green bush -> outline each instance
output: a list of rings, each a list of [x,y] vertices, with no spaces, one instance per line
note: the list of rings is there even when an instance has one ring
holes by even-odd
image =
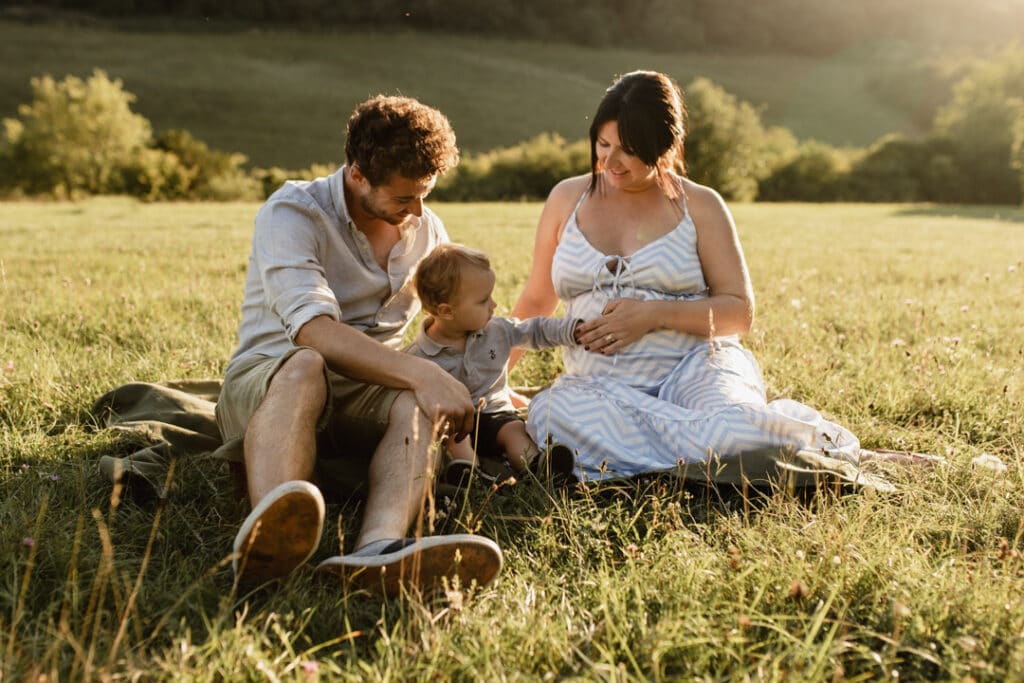
[[[545,133],[513,147],[503,148],[477,155],[466,155],[455,170],[442,178],[434,192],[435,198],[446,201],[488,201],[533,200],[545,198],[556,183],[564,178],[590,172],[590,149],[588,139],[568,144],[560,135]]]
[[[994,59],[977,63],[954,87],[952,100],[939,110],[935,120],[934,133],[953,141],[955,162],[961,177],[963,195],[960,200],[978,203],[1021,203],[1022,195],[1019,171],[1013,167],[1011,156],[1013,148],[1015,127],[1024,113],[1024,48],[1017,47],[1005,50]]]
[[[828,145],[814,141],[810,141],[801,145],[794,155],[774,169],[769,175],[759,181],[758,199],[765,201],[796,201],[819,202],[838,201],[843,198],[844,186],[850,167],[849,154]]]
[[[1015,128],[1014,140],[1011,157],[1013,167],[1019,172],[1019,180],[1022,197],[1024,197],[1024,114],[1018,118]]]
[[[287,181],[292,180],[311,180],[329,175],[337,170],[338,164],[314,164],[307,168],[299,170],[289,170],[278,167],[264,168],[254,168],[250,176],[258,183],[262,197],[267,198]]]
[[[796,145],[792,135],[782,129],[764,129],[759,113],[750,104],[741,101],[707,79],[698,78],[685,89],[688,128],[685,153],[688,176],[697,182],[711,186],[728,199],[747,201],[757,198],[759,180],[768,176],[781,159],[791,155]]]
[[[195,138],[186,130],[168,130],[155,139],[155,148],[174,155],[188,172],[191,181],[183,188],[182,196],[198,199],[225,200],[257,199],[263,197],[261,180],[250,175],[243,167],[247,159],[244,155],[209,148],[207,144]]]
[[[955,169],[955,147],[948,139],[935,137],[920,141],[910,140],[898,135],[890,135],[879,140],[851,167],[846,183],[846,197],[855,201],[884,202],[913,202],[920,201],[951,202],[959,200],[963,183]]]
[[[122,169],[131,165],[134,158],[146,147],[151,135],[151,126],[145,118],[130,111],[135,96],[123,90],[121,80],[110,80],[102,70],[96,70],[86,81],[72,75],[59,82],[48,76],[32,79],[33,102],[18,107],[19,119],[4,119],[3,152],[6,184],[29,193],[50,193],[63,196],[85,193],[98,194],[122,191]]]
[[[172,199],[183,199],[189,197],[189,190],[195,177],[196,171],[183,165],[177,156],[164,150],[148,148],[143,148],[136,153],[131,160],[118,169],[119,180],[116,191],[150,201]]]
[[[121,80],[112,80],[100,69],[86,81],[71,75],[59,82],[48,76],[32,79],[33,102],[19,106],[19,119],[5,119],[0,151],[0,194],[47,194],[63,197],[87,194],[128,194],[148,200],[171,199],[208,199],[217,200],[256,199],[262,196],[261,182],[244,168],[245,156],[212,149],[185,131],[169,130],[153,140],[150,121],[130,109],[135,96],[123,89]]]

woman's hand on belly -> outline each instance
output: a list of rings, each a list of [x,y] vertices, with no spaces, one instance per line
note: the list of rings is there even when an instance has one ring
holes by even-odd
[[[654,314],[656,307],[653,302],[629,298],[620,298],[608,302],[601,315],[580,325],[578,338],[588,351],[609,355],[625,348],[658,327]]]

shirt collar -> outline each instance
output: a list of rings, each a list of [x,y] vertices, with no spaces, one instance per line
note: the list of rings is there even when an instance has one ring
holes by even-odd
[[[330,187],[333,200],[342,224],[355,228],[353,223],[346,203],[344,187],[344,176],[348,165],[344,165],[331,176]]]
[[[348,164],[342,166],[331,178],[331,192],[342,224],[347,226],[352,231],[358,231],[347,205],[345,194],[344,179]],[[427,220],[425,216],[416,217],[404,227],[399,227],[400,241],[403,254],[413,244],[419,228],[426,224]]]
[[[431,357],[437,356],[443,350],[451,347],[447,345],[439,343],[430,337],[426,332],[427,328],[434,319],[428,315],[422,322],[418,336],[416,340],[416,345],[426,354]]]
[[[426,333],[427,328],[434,319],[430,316],[426,316],[422,323],[415,344],[427,355],[433,357],[447,349],[454,349],[450,345],[438,343]],[[483,336],[485,330],[479,330],[468,334],[467,338],[467,342],[472,339],[476,339]]]

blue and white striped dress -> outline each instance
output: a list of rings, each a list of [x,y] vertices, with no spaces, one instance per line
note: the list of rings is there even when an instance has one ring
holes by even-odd
[[[563,349],[566,372],[530,402],[527,429],[538,444],[549,438],[573,447],[584,478],[601,479],[677,469],[681,464],[704,463],[716,457],[773,447],[824,449],[829,455],[856,462],[860,442],[847,429],[825,420],[817,411],[789,399],[766,402],[763,380],[756,361],[734,335],[709,339],[664,329],[648,334],[612,356],[589,352],[578,346]],[[608,302],[619,297],[646,300],[696,300],[707,298],[708,291],[697,252],[695,225],[685,208],[681,221],[671,232],[647,244],[628,257],[608,256],[591,245],[578,227],[575,209],[567,222],[553,258],[552,277],[557,295],[567,305],[566,317],[590,320],[600,315]]]

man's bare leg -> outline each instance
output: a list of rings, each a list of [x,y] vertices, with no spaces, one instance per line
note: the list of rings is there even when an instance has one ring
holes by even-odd
[[[379,540],[403,538],[423,506],[428,486],[433,483],[430,473],[437,470],[437,450],[434,446],[433,424],[419,408],[413,393],[405,390],[396,398],[389,415],[389,426],[372,459],[369,472],[369,492],[360,533],[356,542],[356,549]]]
[[[315,351],[303,349],[297,352],[285,362],[272,379],[264,400],[251,418],[244,437],[244,452],[249,498],[254,507],[269,490],[286,481],[312,479],[316,457],[316,423],[324,408],[327,396],[323,358]]]
[[[325,512],[322,494],[309,480],[313,475],[316,453],[315,426],[324,406],[327,394],[323,358],[313,350],[300,350],[286,361],[274,376],[262,403],[251,418],[245,434],[244,449],[249,496],[253,508],[235,537],[233,566],[239,583],[259,583],[288,575],[312,556],[320,542]]]
[[[390,425],[371,462],[369,477],[369,493],[360,533],[353,553],[332,557],[320,563],[317,572],[336,575],[354,585],[391,595],[400,595],[407,589],[416,586],[423,590],[436,588],[444,578],[460,581],[459,586],[486,585],[498,574],[502,565],[502,552],[492,540],[471,534],[457,534],[408,538],[406,534],[424,505],[428,487],[433,485],[432,471],[437,465],[439,449],[435,447],[435,436],[432,423],[420,410],[412,392],[405,391],[398,396],[389,415]]]

